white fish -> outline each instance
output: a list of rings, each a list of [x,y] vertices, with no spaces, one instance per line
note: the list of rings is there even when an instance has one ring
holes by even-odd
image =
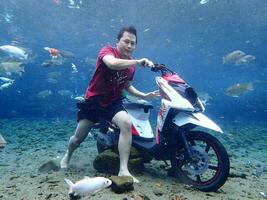
[[[267,199],[267,192],[260,192],[260,195],[265,198]]]
[[[73,62],[71,68],[72,66],[72,73],[77,73],[78,71],[76,66]]]
[[[6,13],[4,17],[5,21],[8,23],[12,23],[13,15],[11,14]]]
[[[72,8],[80,9],[78,8],[80,8],[78,4],[72,0],[69,0],[69,6],[67,7]],[[81,0],[80,3],[81,4],[82,4]]]
[[[242,57],[234,63],[236,64],[234,65],[239,65],[237,66],[242,65],[247,65],[251,62],[256,59],[256,57],[252,55],[246,55]]]
[[[2,81],[6,83],[11,82],[15,82],[13,81],[15,80],[4,77],[0,77],[0,81]]]
[[[202,4],[205,4],[209,2],[209,0],[201,0],[200,3],[200,4],[204,5]]]
[[[84,97],[80,96],[78,96],[74,98],[76,101],[80,102],[84,102],[85,101]]]
[[[0,148],[4,148],[5,147],[7,142],[5,140],[1,134],[0,135]]]
[[[92,178],[85,176],[84,179],[83,179],[79,181],[74,184],[68,179],[64,179],[67,184],[68,184],[69,188],[69,194],[74,194],[74,196],[79,195],[83,195],[94,194],[102,189],[103,189],[110,186],[112,183],[112,181],[106,178],[102,177],[96,177]]]
[[[13,86],[14,81],[12,82],[8,82],[1,85],[0,86],[0,90],[6,89],[10,87],[12,84]]]
[[[9,53],[9,56],[17,58],[22,60],[26,60],[28,57],[28,53],[27,55],[26,51],[21,48],[15,46],[9,45],[2,45],[4,46],[0,46],[0,50],[1,50],[7,53],[8,55]]]
[[[142,31],[145,32],[146,32],[150,30],[150,28],[146,28],[146,29]]]

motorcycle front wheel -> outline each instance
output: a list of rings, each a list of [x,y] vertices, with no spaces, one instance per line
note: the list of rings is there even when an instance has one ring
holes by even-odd
[[[200,131],[191,131],[186,134],[186,138],[191,149],[192,153],[192,159],[186,161],[178,162],[178,175],[181,180],[185,183],[191,185],[195,188],[205,192],[215,191],[219,189],[226,181],[228,177],[230,168],[230,164],[229,157],[224,147],[218,139],[211,135],[207,133]],[[179,157],[184,150],[179,149],[177,152],[177,160],[179,160]]]

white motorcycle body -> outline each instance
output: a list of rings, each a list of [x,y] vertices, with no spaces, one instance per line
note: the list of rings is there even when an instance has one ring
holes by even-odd
[[[161,101],[160,107],[157,118],[156,132],[158,131],[162,131],[167,115],[171,108],[179,110],[178,114],[173,118],[173,123],[180,127],[185,125],[190,124],[203,127],[217,132],[223,133],[220,127],[201,112],[195,112],[194,106],[185,98],[176,91],[173,87],[169,85],[168,81],[167,81],[161,77],[156,77],[156,82],[160,89],[165,95],[168,99],[163,97]],[[126,109],[130,116],[134,127],[138,133],[139,136],[146,139],[153,139],[154,135],[149,121],[150,111],[149,109],[145,112],[143,107],[127,107],[126,105]],[[145,105],[150,103],[144,100],[139,100],[135,103]],[[199,105],[203,113],[204,107],[199,98],[198,101]]]

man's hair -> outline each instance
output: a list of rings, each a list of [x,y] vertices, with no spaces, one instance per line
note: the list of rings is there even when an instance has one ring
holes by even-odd
[[[135,35],[136,39],[136,44],[137,42],[137,31],[134,26],[126,26],[128,27],[123,27],[119,32],[117,36],[117,40],[119,41],[122,37],[125,31],[126,32],[130,33],[134,35]]]

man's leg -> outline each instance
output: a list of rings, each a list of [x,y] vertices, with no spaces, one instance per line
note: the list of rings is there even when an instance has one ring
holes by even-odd
[[[120,129],[120,133],[118,147],[120,158],[120,170],[118,176],[130,176],[133,178],[134,182],[138,183],[139,182],[138,179],[137,179],[131,175],[128,169],[128,163],[132,141],[132,137],[131,130],[132,123],[130,118],[126,111],[120,111],[113,117],[112,122],[114,122]]]
[[[67,152],[65,154],[60,163],[61,168],[67,168],[71,157],[74,151],[87,136],[89,132],[94,124],[94,123],[86,119],[83,119],[79,121],[74,135],[70,137],[68,148]]]

